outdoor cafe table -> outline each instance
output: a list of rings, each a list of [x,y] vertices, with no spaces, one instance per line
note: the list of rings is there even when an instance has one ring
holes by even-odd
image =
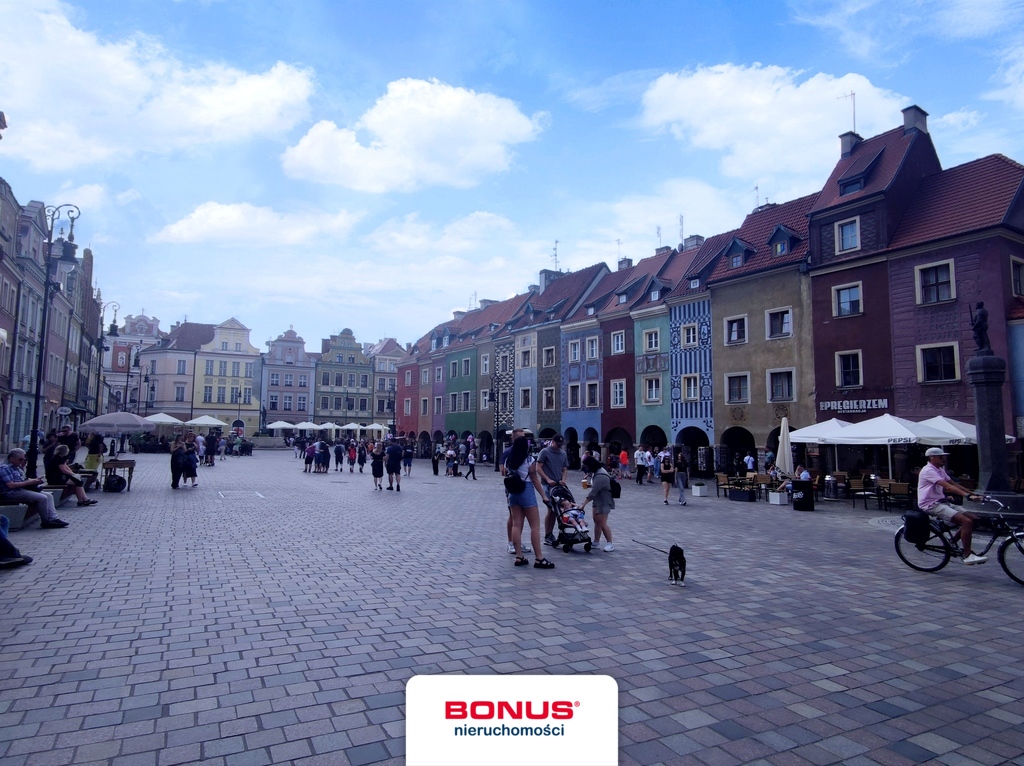
[[[109,475],[126,473],[125,479],[127,483],[126,490],[130,492],[133,473],[136,462],[135,460],[118,460],[109,460],[103,463],[104,477],[104,482]]]

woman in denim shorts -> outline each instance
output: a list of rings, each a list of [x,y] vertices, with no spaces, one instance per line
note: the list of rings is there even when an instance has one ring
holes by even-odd
[[[531,541],[536,558],[534,568],[553,569],[555,565],[543,557],[540,539],[540,530],[537,494],[544,495],[537,472],[536,463],[529,455],[529,444],[525,435],[515,438],[505,465],[507,474],[517,474],[524,483],[523,491],[515,493],[506,493],[513,520],[512,540],[516,555],[515,566],[526,566],[529,562],[521,553],[521,539],[524,520],[529,522],[531,533]]]

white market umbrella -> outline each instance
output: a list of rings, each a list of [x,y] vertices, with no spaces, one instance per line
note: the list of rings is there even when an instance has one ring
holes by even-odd
[[[156,424],[130,412],[114,412],[99,416],[86,421],[79,426],[79,431],[87,433],[116,434],[149,432],[156,428]]]
[[[851,425],[851,422],[834,418],[795,430],[789,434],[791,442],[798,443],[805,443],[822,444],[824,439]],[[836,470],[838,470],[838,445],[834,445]]]
[[[387,427],[377,423],[372,423],[362,428],[368,431],[380,432],[384,432],[388,430]]]
[[[363,428],[357,423],[351,422],[339,427],[343,430],[348,430],[357,431]]]
[[[185,425],[198,426],[206,426],[226,428],[229,426],[226,423],[208,415],[202,415],[186,422]]]
[[[281,429],[292,429],[296,427],[294,424],[283,421],[276,421],[269,424],[265,428],[274,430]]]
[[[892,478],[892,457],[891,448],[893,444],[923,444],[931,446],[942,446],[949,442],[950,434],[930,426],[900,418],[887,414],[845,427],[835,434],[822,438],[820,443],[833,444],[869,445],[886,445],[888,449],[889,477]]]
[[[948,444],[977,445],[977,429],[975,425],[942,416],[938,416],[921,421],[921,425],[926,425],[945,432],[949,434]],[[1006,444],[1010,444],[1017,440],[1008,433],[1005,437]]]
[[[304,422],[293,425],[292,428],[303,430],[319,430],[319,426],[311,422]]]
[[[329,423],[320,424],[319,429],[326,431],[334,431],[342,429],[342,426],[335,423],[327,422]]]
[[[779,472],[786,476],[794,476],[794,468],[792,456],[791,438],[788,417],[783,417],[781,423],[778,450],[776,457],[776,466]]]
[[[158,413],[151,416],[146,416],[144,419],[150,422],[161,425],[179,425],[183,423],[181,420],[165,413]]]

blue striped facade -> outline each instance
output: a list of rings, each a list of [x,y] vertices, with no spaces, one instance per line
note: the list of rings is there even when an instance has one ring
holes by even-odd
[[[670,323],[671,345],[670,358],[671,380],[671,413],[672,433],[669,439],[676,441],[681,430],[688,427],[699,427],[708,435],[709,443],[714,444],[715,438],[713,413],[712,318],[710,298],[703,299],[670,307]],[[699,399],[694,401],[683,401],[682,375],[699,375]],[[683,348],[680,327],[690,324],[697,324],[698,346]]]

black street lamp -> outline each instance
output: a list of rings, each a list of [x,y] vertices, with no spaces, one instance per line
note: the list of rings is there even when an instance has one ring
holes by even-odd
[[[128,345],[128,355],[126,367],[126,378],[124,398],[122,404],[122,411],[130,411],[128,403],[130,384],[130,376],[132,373],[132,367],[139,371],[140,366],[139,357],[142,347],[141,343]],[[132,351],[135,351],[134,363],[132,360]]]
[[[491,380],[491,389],[489,393],[489,404],[492,408],[494,415],[493,445],[492,448],[494,455],[494,472],[500,471],[500,441],[498,433],[499,424],[498,399],[495,397],[497,385],[497,359],[492,367]]]
[[[145,412],[145,417],[148,417],[148,411],[153,392],[151,383],[150,374],[152,370],[152,363],[147,365],[147,369],[143,379],[145,386],[146,393]]]
[[[101,309],[101,316],[100,335],[96,343],[99,361],[98,366],[96,386],[96,403],[95,416],[100,416],[101,412],[100,395],[102,386],[103,368],[105,353],[111,349],[106,343],[106,337],[118,337],[116,318],[120,305],[115,301],[109,301],[102,304]],[[109,333],[104,336],[105,311],[108,306],[114,306],[114,321],[111,323]]]
[[[75,254],[78,246],[74,244],[73,230],[75,221],[81,216],[79,208],[72,204],[45,207],[45,214],[48,224],[47,247],[44,259],[44,283],[39,348],[35,383],[32,428],[27,456],[26,476],[35,479],[37,474],[38,449],[43,379],[47,349],[47,323],[50,294],[51,288],[61,290],[61,283],[52,281],[52,268],[55,261],[75,266],[78,264]],[[53,236],[56,223],[62,216],[62,210],[65,210],[70,223],[67,240],[63,239],[63,228],[55,243]],[[53,247],[56,243],[60,243],[61,255],[54,259]]]

